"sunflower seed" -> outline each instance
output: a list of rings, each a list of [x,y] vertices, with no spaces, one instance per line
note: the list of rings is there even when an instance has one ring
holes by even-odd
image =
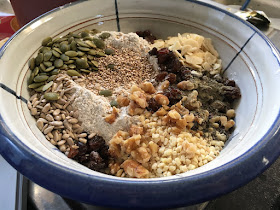
[[[48,103],[43,107],[42,112],[46,113],[50,110],[51,106],[50,103]]]
[[[50,83],[45,84],[43,88],[42,87],[42,91],[46,91],[48,89],[53,85],[53,81],[48,82]]]
[[[48,126],[44,131],[45,136],[46,135],[54,129],[54,126]]]
[[[48,114],[47,113],[46,118],[47,120],[51,122],[52,121],[54,121],[54,119],[52,115]]]
[[[54,109],[53,115],[56,116],[60,114],[61,110],[60,109],[56,109],[55,111]]]

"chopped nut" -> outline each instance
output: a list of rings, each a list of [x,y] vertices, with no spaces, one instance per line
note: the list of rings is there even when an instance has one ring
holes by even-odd
[[[179,83],[178,82],[177,86],[179,89],[184,90],[193,90],[195,88],[194,84],[190,81],[183,81]]]
[[[150,82],[145,82],[141,84],[140,85],[139,87],[147,93],[152,94],[156,92],[156,91],[152,83]]]
[[[163,116],[167,114],[167,111],[162,107],[155,113],[159,116]]]
[[[129,130],[129,135],[132,136],[135,134],[137,135],[138,134],[143,134],[143,127],[138,126],[136,125],[132,125]]]
[[[181,115],[175,110],[172,110],[168,112],[168,116],[173,119],[177,120],[181,119]]]
[[[117,97],[117,104],[118,102],[119,106],[124,107],[129,105],[130,101],[128,98],[120,95]]]
[[[141,165],[138,163],[132,160],[125,160],[121,165],[126,173],[127,174],[131,177],[142,178],[144,178],[148,176],[149,175],[149,171]]]
[[[161,83],[161,89],[164,90],[165,90],[169,87],[170,83],[168,80],[165,80],[165,81]]]
[[[111,114],[105,117],[105,121],[110,124],[114,123],[117,117],[118,117],[119,109],[118,109],[115,107],[113,107],[113,110]]]
[[[169,100],[167,96],[160,94],[158,94],[154,96],[154,98],[158,104],[163,105],[168,105],[169,104]]]
[[[136,102],[136,104],[138,104],[141,108],[145,108],[149,105],[148,104],[146,100],[146,96],[145,93],[141,90],[142,91],[135,91],[131,94],[129,96],[130,99]]]
[[[134,150],[131,152],[131,156],[138,162],[141,163],[145,163],[149,161],[151,157],[151,156],[148,152],[146,148],[142,147],[137,148],[139,149]]]

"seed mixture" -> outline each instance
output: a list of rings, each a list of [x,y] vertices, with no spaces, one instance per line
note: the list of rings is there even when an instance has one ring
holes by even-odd
[[[233,108],[233,102],[241,97],[240,90],[234,81],[221,77],[222,70],[221,61],[217,52],[209,39],[196,34],[179,34],[166,40],[156,39],[149,30],[126,34],[119,32],[107,31],[101,32],[95,29],[83,31],[79,33],[70,33],[65,36],[54,39],[48,37],[44,39],[37,56],[29,61],[29,67],[31,72],[28,82],[31,97],[28,102],[28,108],[36,120],[36,125],[50,143],[56,146],[70,158],[93,170],[120,177],[149,178],[169,176],[185,172],[204,165],[216,158],[234,129],[235,112]]]

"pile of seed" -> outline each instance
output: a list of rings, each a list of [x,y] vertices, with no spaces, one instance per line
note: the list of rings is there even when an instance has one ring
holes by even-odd
[[[106,56],[106,52],[108,54],[112,53],[112,49],[106,49],[105,47],[104,39],[108,38],[111,35],[108,33],[101,33],[97,39],[94,35],[99,32],[94,29],[90,31],[86,30],[78,34],[70,33],[65,36],[59,38],[53,39],[50,37],[45,38],[42,42],[42,47],[41,47],[37,56],[29,61],[29,67],[32,72],[28,80],[28,87],[35,90],[37,92],[41,92],[46,90],[52,86],[54,77],[62,70],[66,70],[68,75],[73,76],[78,76],[82,73],[89,73],[93,71],[98,71],[98,58]]]
[[[143,57],[140,52],[136,52],[129,49],[124,48],[122,49],[114,49],[115,53],[107,56],[98,58],[99,67],[99,71],[92,72],[85,78],[86,88],[95,92],[96,88],[91,85],[98,83],[105,89],[110,89],[112,90],[116,88],[121,86],[126,89],[129,89],[131,85],[129,84],[134,83],[139,84],[145,81],[147,81],[154,77],[157,72],[153,69],[147,57]]]

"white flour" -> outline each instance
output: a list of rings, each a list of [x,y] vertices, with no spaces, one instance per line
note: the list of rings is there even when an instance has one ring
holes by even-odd
[[[78,110],[79,114],[79,119],[82,123],[82,126],[86,132],[91,133],[95,133],[103,137],[106,142],[110,140],[117,131],[122,130],[128,129],[132,123],[137,120],[133,117],[127,115],[127,108],[125,107],[121,108],[119,115],[115,122],[112,124],[105,122],[104,118],[108,113],[112,111],[112,109],[107,98],[97,95],[90,91],[85,88],[75,85],[76,92],[74,93],[76,98],[72,104],[74,108]]]

